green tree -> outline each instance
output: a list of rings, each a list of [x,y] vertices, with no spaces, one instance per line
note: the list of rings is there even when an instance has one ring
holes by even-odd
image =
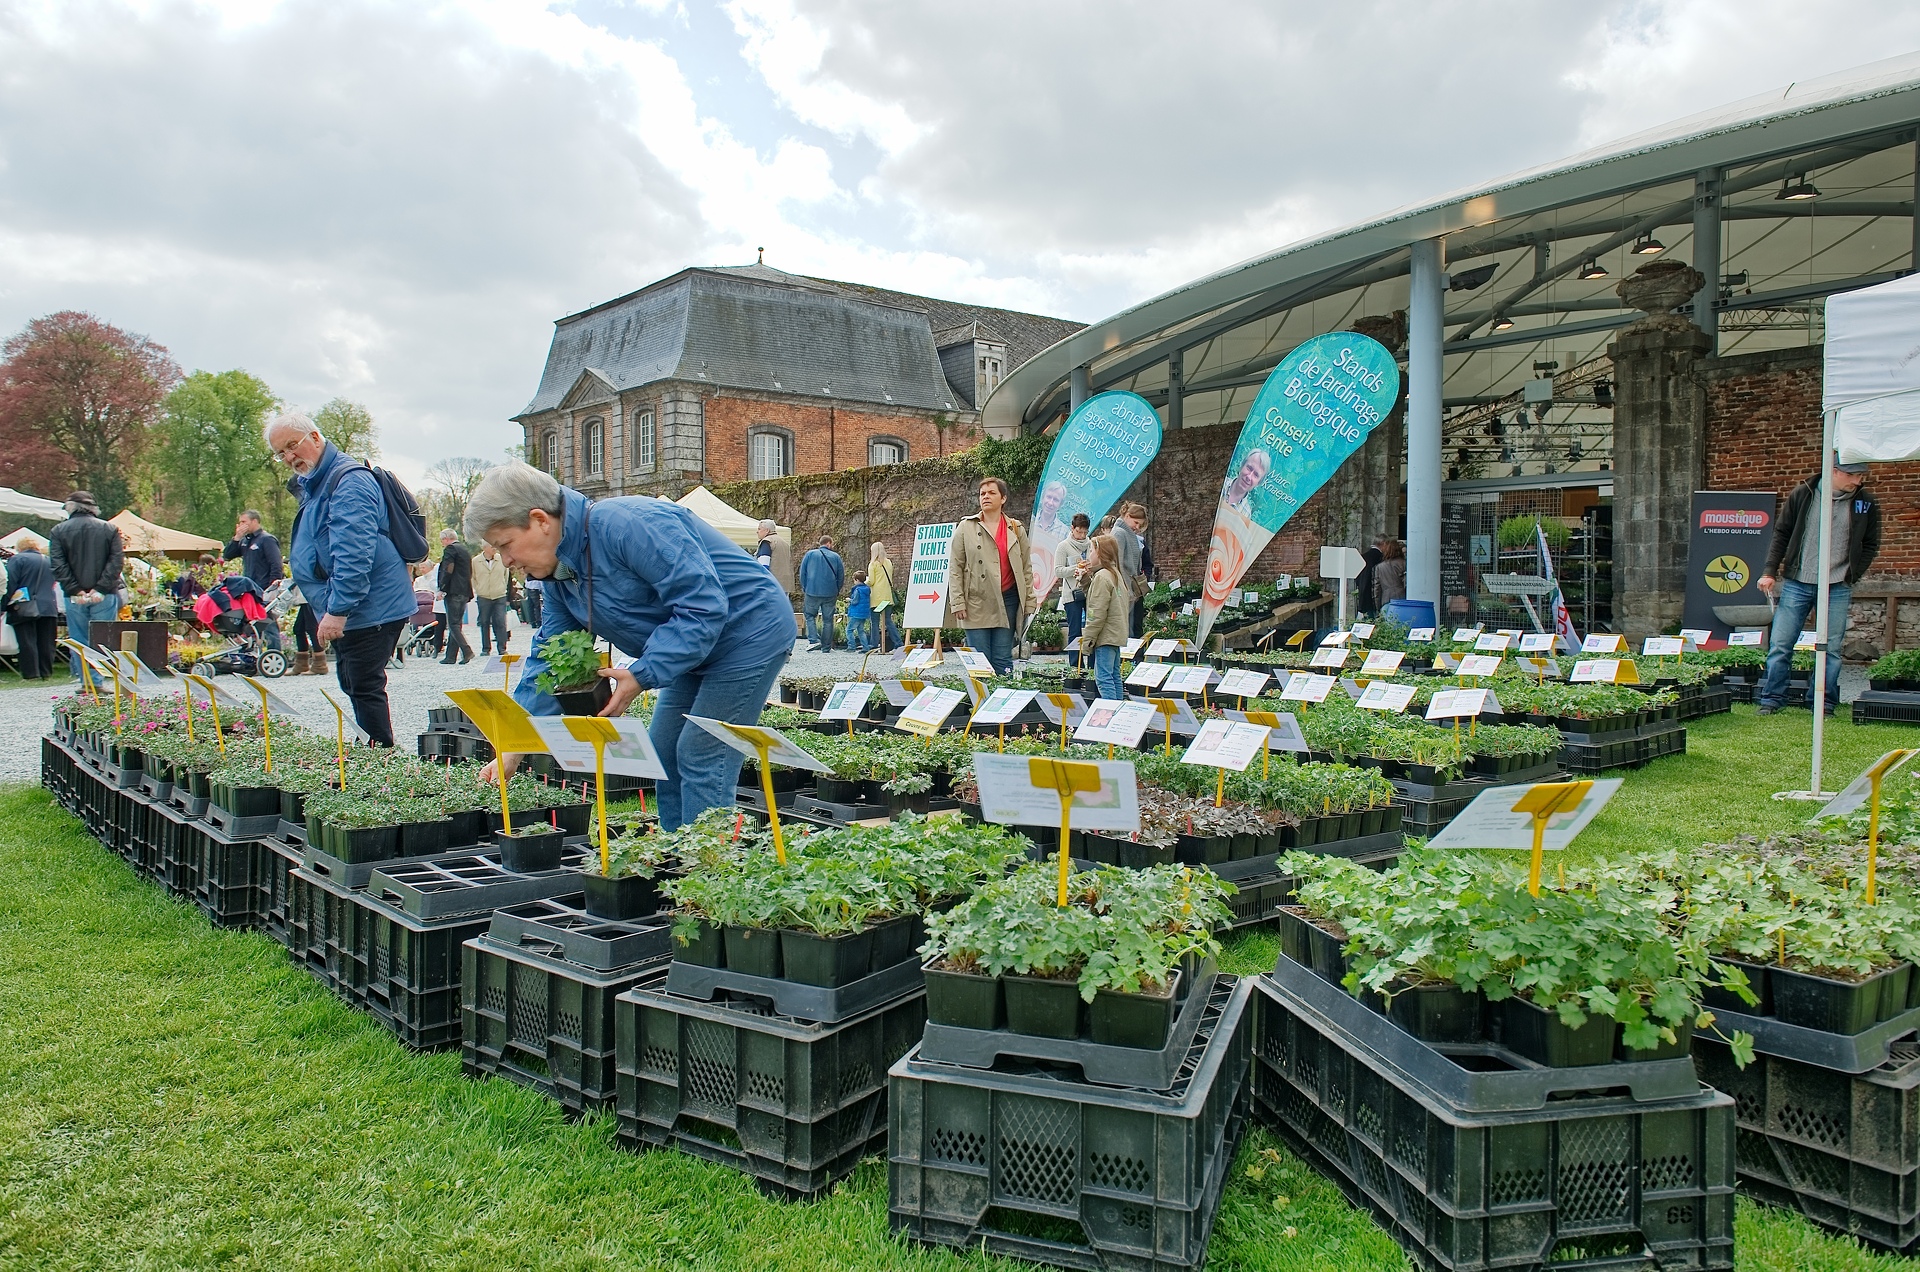
[[[159,432],[160,445],[152,450],[150,478],[176,527],[224,540],[230,537],[240,511],[267,501],[278,483],[271,455],[261,435],[261,426],[277,401],[265,382],[239,369],[216,373],[196,370],[168,395]]]
[[[370,463],[376,463],[379,457],[376,426],[369,410],[361,404],[342,398],[334,398],[321,407],[312,417],[323,436],[345,454]]]

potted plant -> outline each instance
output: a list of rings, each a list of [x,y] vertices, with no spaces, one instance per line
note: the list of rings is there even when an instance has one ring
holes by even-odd
[[[495,846],[500,850],[503,868],[515,873],[540,873],[559,869],[562,862],[565,833],[545,822],[532,821],[515,826],[512,831],[497,832],[494,837]]]
[[[597,674],[604,664],[592,633],[575,629],[545,639],[536,652],[547,664],[536,680],[536,687],[555,698],[565,715],[599,715],[611,699],[612,681]]]

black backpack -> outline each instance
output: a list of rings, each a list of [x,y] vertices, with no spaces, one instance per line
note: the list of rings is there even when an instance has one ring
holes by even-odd
[[[387,509],[389,525],[387,535],[402,560],[409,565],[420,563],[428,558],[431,549],[426,535],[426,518],[409,489],[391,472],[362,461],[359,466],[372,474],[380,490]],[[341,478],[353,468],[343,466],[329,485],[327,494],[331,495]],[[304,504],[295,517],[293,534],[297,534],[300,517],[306,509]]]

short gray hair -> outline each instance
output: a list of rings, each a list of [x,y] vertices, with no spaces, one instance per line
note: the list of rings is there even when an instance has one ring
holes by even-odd
[[[444,542],[449,542],[458,538],[457,532],[451,527],[444,527],[440,533],[440,539]]]
[[[311,418],[301,411],[284,411],[271,416],[263,426],[262,437],[271,447],[271,438],[277,432],[285,430],[297,430],[303,435],[310,433],[319,434],[320,430]]]
[[[526,528],[530,523],[530,512],[537,508],[555,517],[561,516],[564,508],[563,487],[550,475],[525,463],[515,462],[494,467],[488,471],[471,495],[464,517],[464,528],[468,538],[478,540],[500,527]]]
[[[760,537],[764,538],[776,533],[778,528],[776,522],[771,519],[764,519],[758,522],[757,531]]]

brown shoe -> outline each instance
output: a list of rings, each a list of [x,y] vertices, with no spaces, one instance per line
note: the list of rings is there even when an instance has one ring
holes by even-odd
[[[327,656],[325,651],[309,654],[308,674],[317,675],[323,675],[328,674]]]

